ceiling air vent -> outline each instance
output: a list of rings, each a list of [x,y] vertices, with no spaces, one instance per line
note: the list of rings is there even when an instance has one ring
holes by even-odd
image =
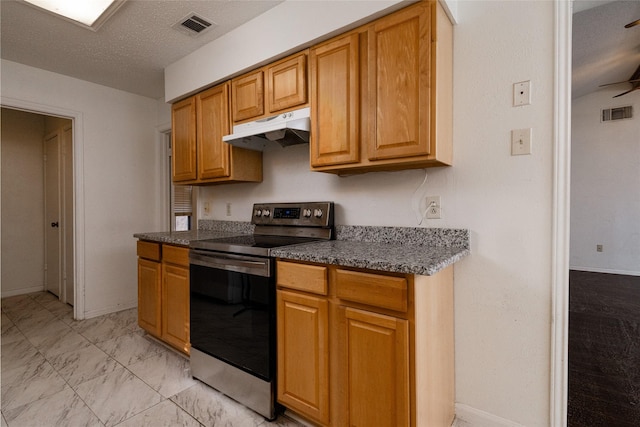
[[[207,31],[215,27],[217,25],[204,18],[196,14],[197,13],[192,12],[180,20],[175,24],[171,27],[193,37],[198,36]]]
[[[629,119],[633,117],[633,106],[625,106],[621,107],[606,109],[602,109],[601,120],[603,122],[610,121],[614,121],[626,119]]]

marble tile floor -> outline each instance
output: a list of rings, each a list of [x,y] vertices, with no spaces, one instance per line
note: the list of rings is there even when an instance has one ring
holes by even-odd
[[[0,402],[2,427],[61,426],[101,426],[110,427],[159,426],[292,427],[301,425],[285,416],[280,416],[275,422],[269,422],[254,412],[190,377],[188,359],[149,338],[137,325],[137,310],[133,309],[82,321],[73,320],[71,307],[61,303],[52,294],[42,292],[1,299],[1,369],[0,373],[1,393]]]

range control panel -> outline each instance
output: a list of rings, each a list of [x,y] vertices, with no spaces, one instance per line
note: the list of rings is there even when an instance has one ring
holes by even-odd
[[[308,227],[333,227],[334,215],[334,202],[305,202],[303,203],[259,203],[253,205],[252,220],[251,222],[256,225],[270,225]]]

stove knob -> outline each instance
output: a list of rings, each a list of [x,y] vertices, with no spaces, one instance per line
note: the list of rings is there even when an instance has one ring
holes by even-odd
[[[265,217],[269,217],[271,213],[269,209],[265,209],[263,212],[263,216]]]
[[[308,218],[310,218],[312,214],[312,213],[311,209],[303,209],[303,217]]]
[[[254,216],[258,217],[262,216],[262,210],[259,209],[255,210],[254,215]]]
[[[315,209],[314,212],[314,216],[317,218],[321,218],[323,216],[323,212],[322,209]]]

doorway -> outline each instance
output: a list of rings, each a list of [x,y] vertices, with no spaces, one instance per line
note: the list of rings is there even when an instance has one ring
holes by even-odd
[[[44,290],[56,295],[61,301],[71,305],[75,303],[73,163],[73,121],[69,119],[2,107],[3,186],[2,191],[3,215],[2,220],[2,297]],[[20,233],[20,245],[16,243],[14,232]]]
[[[567,426],[572,427],[596,425],[637,426],[640,419],[640,351],[640,315],[637,309],[640,303],[640,201],[638,187],[640,180],[640,147],[637,143],[640,132],[640,116],[632,107],[640,102],[640,91],[613,98],[633,87],[628,82],[599,88],[600,84],[625,80],[638,66],[638,57],[624,53],[627,47],[635,53],[640,29],[625,28],[625,24],[640,17],[640,5],[636,2],[609,1],[592,8],[581,8],[573,16],[572,47],[575,79],[571,107],[571,183],[568,325],[568,379]],[[627,107],[631,109],[634,116],[602,114]],[[588,36],[608,46],[603,52],[597,43],[585,41]]]

